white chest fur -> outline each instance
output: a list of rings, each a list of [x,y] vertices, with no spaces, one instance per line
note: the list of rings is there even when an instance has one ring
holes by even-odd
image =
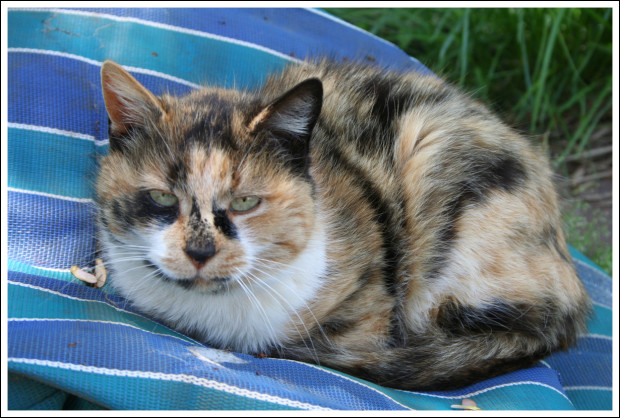
[[[300,321],[299,312],[306,309],[322,284],[327,267],[324,231],[320,230],[313,236],[308,245],[292,263],[279,269],[273,269],[267,273],[260,266],[240,280],[243,286],[230,285],[230,290],[212,294],[185,289],[177,284],[161,280],[153,274],[153,270],[147,267],[139,260],[131,260],[121,246],[114,245],[104,231],[101,239],[107,268],[111,270],[110,284],[122,295],[131,301],[140,310],[163,320],[175,328],[191,333],[200,339],[221,348],[228,348],[241,352],[260,352],[283,343],[290,338],[308,338],[306,327]]]

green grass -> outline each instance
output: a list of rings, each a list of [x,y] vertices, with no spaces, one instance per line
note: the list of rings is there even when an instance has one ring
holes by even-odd
[[[593,210],[587,202],[575,201],[572,205],[571,210],[565,212],[564,219],[567,235],[566,240],[571,243],[574,247],[582,251],[587,250],[589,258],[610,275],[612,271],[612,247],[607,245],[601,245],[610,235],[609,222],[599,210]],[[592,211],[589,222],[585,217],[580,215],[587,211]]]
[[[488,104],[510,124],[541,144],[550,155],[556,172],[567,177],[575,166],[567,163],[566,157],[589,150],[593,145],[592,137],[611,121],[612,93],[612,9],[577,8],[563,9],[526,8],[443,9],[429,8],[419,9],[339,8],[326,11],[395,44],[436,73],[456,84]],[[609,221],[602,228],[597,221],[588,226],[579,210],[571,208],[566,221],[570,243],[611,273],[611,247],[599,248],[602,229],[611,229]]]

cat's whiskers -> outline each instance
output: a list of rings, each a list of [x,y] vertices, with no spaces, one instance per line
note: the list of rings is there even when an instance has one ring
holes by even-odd
[[[125,262],[130,261],[138,261],[142,262],[138,265],[131,268],[122,270],[123,271],[118,271],[117,274],[127,274],[132,271],[143,268],[148,268],[155,269],[155,272],[160,272],[161,270],[156,264],[152,263],[145,262],[145,260],[141,258],[127,258],[124,260],[120,260]],[[140,279],[142,280],[147,276],[145,276]],[[152,275],[150,271],[148,276]]]
[[[329,346],[334,346],[324,331],[322,326],[320,322],[316,317],[312,310],[305,300],[302,300],[303,303],[308,312],[312,317],[316,324],[317,328],[323,337],[325,341]],[[280,284],[286,287],[293,292],[295,292],[294,288],[282,278],[273,275],[269,275],[271,279],[276,281]],[[272,261],[270,260],[259,258],[253,259],[258,262],[258,264],[264,267],[271,268],[265,261]],[[268,273],[254,266],[254,269],[259,271],[264,274],[268,275]],[[285,264],[274,261],[273,260],[273,264],[279,264],[288,267],[292,267]],[[300,268],[294,268],[294,269],[304,273],[304,270]]]
[[[312,336],[298,312],[290,303],[287,299],[282,296],[277,290],[267,284],[266,281],[261,279],[251,272],[246,273],[253,278],[255,283],[259,286],[277,302],[280,306],[284,308],[281,302],[274,296],[278,296],[280,300],[285,302],[290,309],[290,311],[296,315],[300,323],[304,329],[307,335],[312,348],[308,347],[304,338],[297,325],[293,321],[292,323],[300,337],[301,340],[308,350],[308,351],[313,353],[316,364],[320,364],[320,362],[312,338]],[[254,268],[264,274],[268,274],[256,268]]]
[[[301,272],[305,272],[306,270],[300,267],[299,267],[284,263],[273,260],[257,257],[253,257],[252,260],[254,260],[258,262],[262,265],[266,267],[271,267],[270,264],[276,264],[283,267]]]
[[[236,278],[236,283],[238,283],[241,288],[248,298],[248,299],[258,310],[261,315],[264,319],[266,324],[270,329],[269,342],[270,345],[279,345],[279,344],[275,337],[276,333],[270,320],[268,316],[263,307],[258,299],[253,293],[247,284],[242,281],[244,277],[243,273],[240,269],[236,268],[240,275],[240,276]]]
[[[140,287],[141,283],[149,280],[153,277],[156,277],[157,275],[162,273],[160,269],[157,265],[153,264],[145,264],[140,266],[118,272],[118,273],[123,274],[127,274],[133,270],[137,269],[144,266],[154,268],[147,275],[141,276],[140,280],[135,282],[134,286],[128,286],[127,289],[128,293],[131,294],[141,291]],[[127,298],[126,303],[131,303]]]

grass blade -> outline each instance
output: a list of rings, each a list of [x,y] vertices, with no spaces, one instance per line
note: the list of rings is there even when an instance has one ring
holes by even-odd
[[[544,93],[545,93],[546,82],[549,71],[549,67],[555,44],[555,43],[562,19],[567,9],[559,9],[558,13],[553,20],[553,24],[545,50],[541,69],[540,82],[534,101],[531,124],[531,130],[534,131],[541,111],[541,107]]]

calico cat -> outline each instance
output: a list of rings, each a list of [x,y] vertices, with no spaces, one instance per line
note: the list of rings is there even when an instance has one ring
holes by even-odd
[[[102,159],[97,184],[99,238],[112,286],[139,309],[181,331],[215,347],[317,363],[393,388],[443,391],[533,364],[556,349],[567,349],[584,330],[590,301],[574,270],[565,242],[551,173],[547,158],[480,104],[433,75],[393,72],[384,69],[319,60],[291,66],[272,76],[259,89],[244,91],[209,87],[183,97],[155,96],[117,64],[106,60],[101,71],[103,95],[109,118],[110,153]]]

